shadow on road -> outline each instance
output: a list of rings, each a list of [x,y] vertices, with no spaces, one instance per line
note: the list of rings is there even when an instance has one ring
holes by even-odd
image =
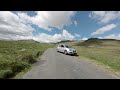
[[[77,55],[69,54],[67,55],[71,56],[75,56],[78,57],[80,55],[75,54]]]
[[[39,61],[38,61],[34,64],[35,66],[43,64],[47,61],[45,60],[41,60]]]
[[[78,57],[80,55],[76,54],[74,55],[72,54],[66,54],[70,56],[74,56]],[[57,52],[63,54],[65,53],[62,52]]]

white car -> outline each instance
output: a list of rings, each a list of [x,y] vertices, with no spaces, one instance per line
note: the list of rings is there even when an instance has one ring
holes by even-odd
[[[73,48],[69,46],[65,45],[58,45],[57,47],[57,51],[60,52],[62,52],[67,55],[68,54],[78,55],[77,54],[77,53],[76,49]]]

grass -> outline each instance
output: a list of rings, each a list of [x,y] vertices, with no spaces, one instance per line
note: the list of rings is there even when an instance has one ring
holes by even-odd
[[[2,41],[1,39],[0,44],[0,79],[7,79],[15,76],[19,73],[25,70],[25,69],[29,69],[31,66],[31,64],[35,63],[37,58],[41,55],[42,55],[42,54],[46,49],[54,46],[54,44],[39,43],[32,41]]]
[[[79,57],[80,56],[81,56],[89,58],[97,61],[104,64],[105,65],[109,66],[111,68],[116,71],[120,71],[120,41],[113,41],[105,40],[107,41],[102,41],[100,46],[99,44],[98,46],[98,41],[96,46],[94,41],[94,44],[89,43],[91,44],[88,43],[88,41],[86,46],[86,44],[82,42],[82,45],[81,43],[73,44],[73,47],[77,49]]]
[[[120,54],[118,52],[118,48],[114,48],[108,47],[110,48],[106,47],[108,48],[102,47],[87,47],[79,46],[81,47],[76,47],[77,50],[79,55],[82,56],[92,59],[96,60],[97,61],[101,62],[106,65],[109,66],[113,69],[120,71]],[[120,51],[120,48],[119,49]]]

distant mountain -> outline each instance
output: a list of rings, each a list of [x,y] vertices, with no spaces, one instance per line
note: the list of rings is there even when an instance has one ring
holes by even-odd
[[[19,41],[32,43],[36,42],[37,43],[41,43],[32,39],[27,39],[29,40],[16,40]]]
[[[120,45],[120,40],[110,39],[103,39],[93,38],[89,38],[89,39],[82,42],[77,43],[77,46],[95,46],[108,45]]]
[[[4,39],[0,40],[1,41],[11,41],[9,42],[13,41],[14,43],[14,41],[18,42],[22,42],[33,43],[41,43],[31,39],[21,40],[12,40],[8,39],[2,40]]]

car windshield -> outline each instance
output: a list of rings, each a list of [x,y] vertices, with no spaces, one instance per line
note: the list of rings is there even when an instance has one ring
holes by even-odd
[[[65,45],[66,48],[72,48],[69,46]]]

